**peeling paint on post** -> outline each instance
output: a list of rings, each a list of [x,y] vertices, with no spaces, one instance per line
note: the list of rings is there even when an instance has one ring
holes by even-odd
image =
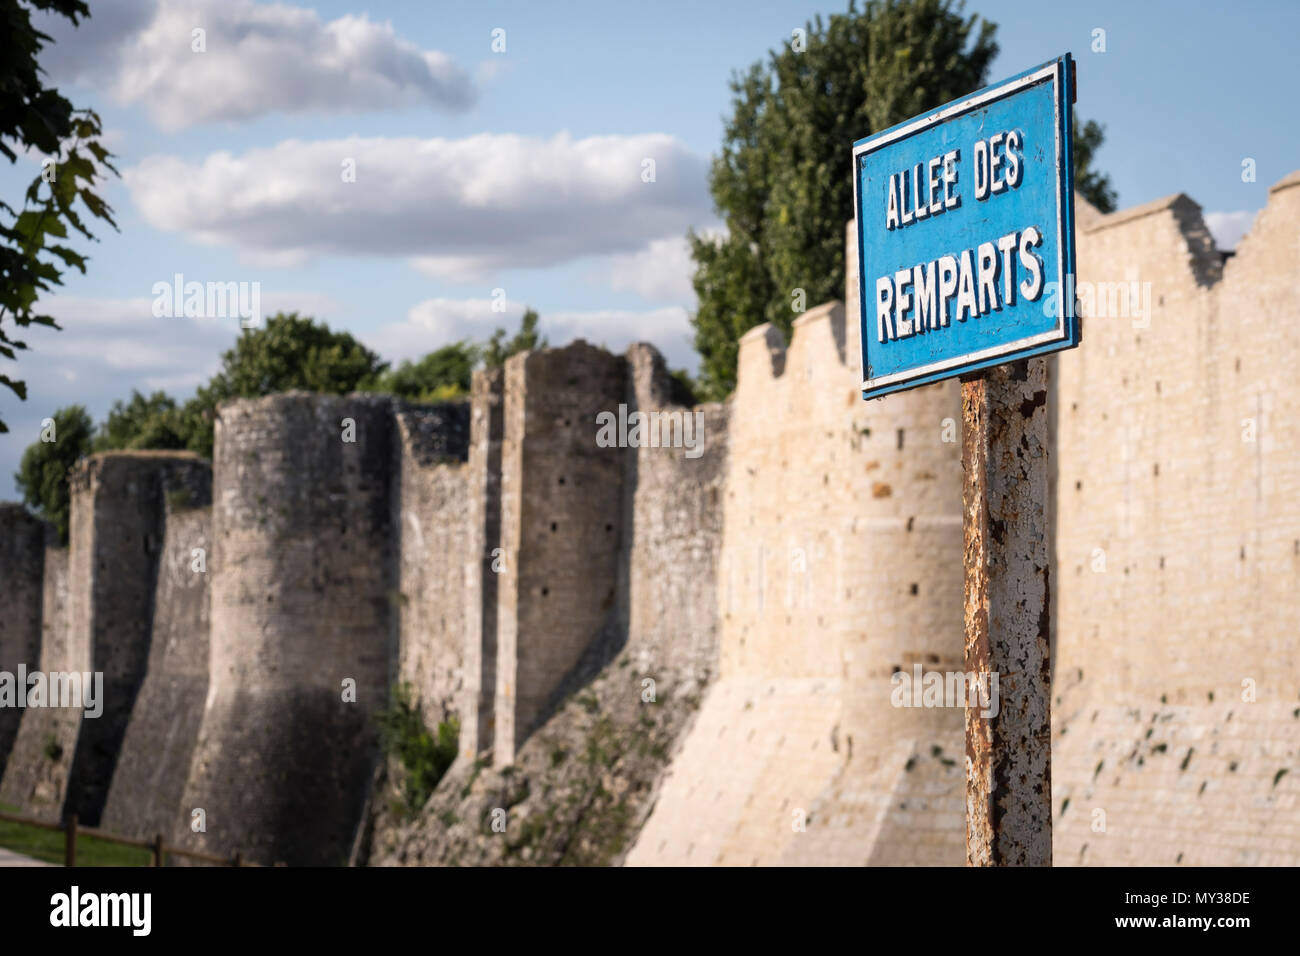
[[[972,866],[1051,866],[1052,858],[1050,750],[1050,556],[1046,505],[1048,494],[1048,432],[1046,359],[1039,356],[992,368],[962,382],[962,432],[965,595],[965,667],[968,673],[998,675],[998,705],[987,718],[980,707],[966,707],[967,821],[967,863]]]

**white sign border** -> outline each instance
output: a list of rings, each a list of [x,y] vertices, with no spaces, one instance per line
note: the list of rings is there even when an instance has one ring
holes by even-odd
[[[859,157],[901,139],[1051,78],[1053,85],[1054,132],[1058,178],[1065,168],[1061,130],[1062,83],[1064,62],[1058,59],[1020,76],[943,107],[931,113],[861,142],[854,147],[852,157],[858,266],[860,351],[862,379],[861,389],[865,391],[913,379],[919,379],[963,365],[1017,352],[1040,345],[1068,339],[1065,325],[1066,307],[1064,302],[1058,312],[1056,329],[971,353],[939,360],[930,364],[871,378],[866,378],[866,344],[864,259],[861,224],[857,221],[861,214]],[[1058,181],[1056,192],[1058,235],[1058,276],[1065,282],[1065,264],[1066,224],[1062,208],[1062,190]]]

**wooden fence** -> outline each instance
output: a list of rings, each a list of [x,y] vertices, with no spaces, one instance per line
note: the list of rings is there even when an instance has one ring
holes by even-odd
[[[157,835],[151,841],[125,837],[99,829],[79,825],[75,814],[70,815],[64,823],[60,823],[0,812],[0,820],[63,832],[65,836],[65,866],[76,867],[77,839],[79,834],[90,836],[103,841],[145,849],[151,851],[151,866],[160,867],[164,865],[168,855],[180,857],[220,866],[244,867],[259,865],[244,860],[239,850],[229,857],[224,857],[166,846],[162,834]]]

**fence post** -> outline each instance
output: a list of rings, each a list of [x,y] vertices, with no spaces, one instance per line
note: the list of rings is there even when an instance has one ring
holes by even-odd
[[[162,834],[156,834],[153,842],[152,853],[152,860],[151,865],[154,867],[162,867],[165,862],[165,858],[164,839]]]
[[[76,867],[76,849],[78,818],[76,813],[68,814],[65,824],[65,867]]]

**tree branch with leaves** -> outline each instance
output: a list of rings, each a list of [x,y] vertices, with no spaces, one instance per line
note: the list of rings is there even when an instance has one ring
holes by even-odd
[[[13,361],[28,344],[12,334],[36,324],[59,329],[55,319],[38,308],[40,295],[61,284],[68,268],[85,273],[86,258],[67,244],[71,232],[95,241],[87,221],[99,220],[116,229],[111,207],[95,192],[106,173],[118,174],[110,154],[102,144],[103,126],[95,111],[76,108],[56,90],[45,86],[37,55],[52,38],[32,26],[31,15],[34,10],[56,13],[77,24],[79,17],[89,17],[89,8],[80,0],[0,0],[0,151],[14,164],[21,154],[43,154],[42,170],[25,192],[20,209],[0,199],[0,356]],[[25,401],[27,395],[25,382],[0,372],[0,384]],[[0,433],[9,430],[0,419]]]

